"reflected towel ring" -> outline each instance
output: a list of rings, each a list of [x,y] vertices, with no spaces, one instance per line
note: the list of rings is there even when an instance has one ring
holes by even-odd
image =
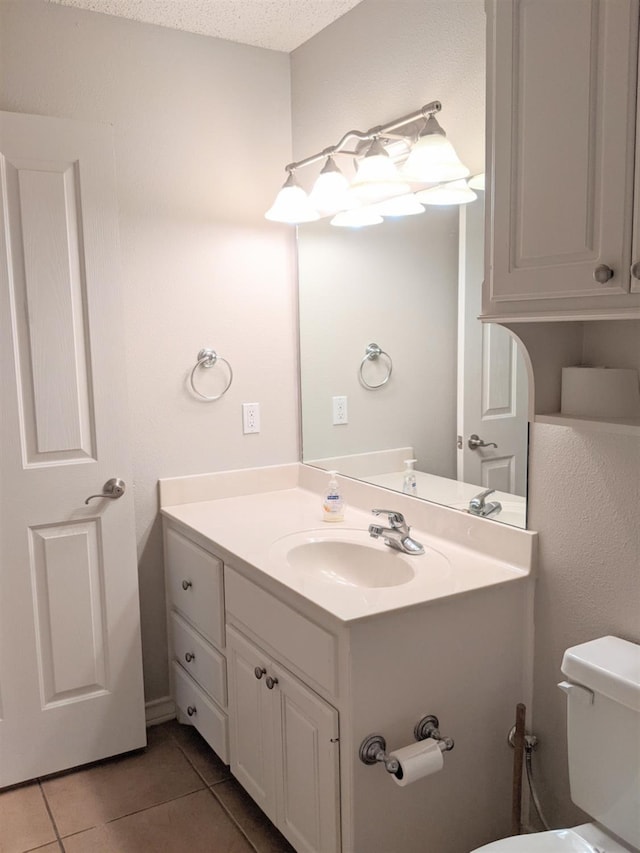
[[[220,399],[227,391],[231,385],[233,380],[233,372],[231,366],[227,360],[220,356],[213,350],[209,348],[202,348],[198,354],[196,363],[191,372],[189,381],[192,390],[198,397],[207,401],[214,401]],[[209,396],[202,393],[195,387],[195,374],[199,367],[208,368],[212,368],[218,362],[222,362],[227,367],[229,375],[228,382],[220,394],[213,396]]]
[[[359,369],[359,378],[362,385],[369,390],[375,390],[380,388],[388,382],[391,376],[393,368],[393,363],[391,358],[388,353],[384,351],[375,343],[371,343],[367,345],[365,355],[361,362]],[[387,374],[383,380],[377,384],[370,384],[365,380],[363,372],[364,365],[369,361],[376,361],[381,355],[387,360],[388,364]]]

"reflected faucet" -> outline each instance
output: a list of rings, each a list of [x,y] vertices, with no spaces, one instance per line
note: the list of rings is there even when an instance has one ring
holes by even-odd
[[[502,504],[497,501],[486,502],[486,498],[490,495],[495,492],[495,489],[486,489],[471,499],[469,503],[468,513],[487,518],[499,514],[502,509]]]
[[[374,524],[369,525],[368,531],[372,538],[382,537],[387,546],[411,555],[418,555],[424,553],[424,548],[422,544],[410,537],[410,528],[407,524],[402,514],[396,511],[380,509],[373,509],[372,512],[376,515],[387,514],[390,527],[384,527]]]

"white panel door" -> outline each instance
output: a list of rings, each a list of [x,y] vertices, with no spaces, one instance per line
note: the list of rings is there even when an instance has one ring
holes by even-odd
[[[263,811],[276,823],[276,752],[278,748],[274,741],[274,717],[275,705],[271,691],[266,688],[266,676],[271,673],[271,659],[232,628],[228,626],[227,633],[230,750],[232,773]]]
[[[497,324],[483,324],[477,319],[480,312],[484,250],[483,233],[483,205],[479,201],[460,209],[459,339],[458,393],[458,431],[463,443],[458,452],[458,479],[482,487],[524,496],[526,492],[528,429],[527,411],[528,395],[527,372],[522,352],[509,332]],[[488,444],[495,443],[497,447],[470,449],[469,440],[472,435],[477,435]]]
[[[629,286],[635,86],[638,36],[638,0],[495,0],[488,6],[490,61],[488,92],[491,109],[491,249],[487,262],[491,301],[544,299],[627,293]],[[610,280],[597,280],[594,273],[601,264],[614,271]]]
[[[335,709],[282,668],[275,665],[273,669],[277,681],[272,691],[274,701],[278,703],[276,741],[283,745],[276,755],[279,766],[278,778],[282,781],[277,787],[278,801],[278,827],[299,853],[337,853],[340,849],[340,811],[338,713]]]
[[[0,113],[0,360],[2,386],[0,443],[0,787],[145,746],[139,606],[130,465],[125,424],[127,406],[122,345],[122,318],[111,128],[37,116]],[[113,477],[123,478],[130,488],[120,499],[84,501]]]

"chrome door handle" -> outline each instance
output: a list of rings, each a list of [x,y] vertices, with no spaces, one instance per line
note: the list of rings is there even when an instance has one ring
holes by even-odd
[[[594,270],[593,275],[594,280],[598,283],[605,284],[614,277],[614,270],[606,264],[602,264],[597,266]]]
[[[477,434],[472,434],[468,440],[468,445],[471,450],[479,448],[490,447],[498,448],[498,445],[494,442],[486,442],[480,438]]]
[[[126,484],[121,478],[111,478],[103,485],[103,493],[89,496],[85,501],[87,505],[92,499],[99,498],[118,499],[126,492]]]

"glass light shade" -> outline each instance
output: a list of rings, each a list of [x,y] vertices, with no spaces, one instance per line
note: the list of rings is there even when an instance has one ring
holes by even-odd
[[[390,197],[410,192],[410,187],[400,175],[395,165],[386,152],[379,140],[374,140],[366,154],[358,163],[356,175],[351,185],[351,193],[361,201],[367,203],[381,201]]]
[[[485,191],[485,173],[480,173],[470,178],[467,182],[468,186],[473,190]]]
[[[383,220],[382,216],[371,207],[361,207],[343,211],[337,214],[331,220],[329,224],[340,227],[347,227],[358,228],[377,224],[381,224]]]
[[[463,178],[469,175],[470,171],[459,159],[452,144],[448,141],[435,119],[430,119],[426,127],[432,121],[437,129],[419,137],[412,149],[403,167],[402,174],[415,181],[425,183],[435,183]]]
[[[345,194],[349,186],[349,181],[336,165],[332,157],[328,158],[313,187],[309,197],[312,206],[322,214],[334,213],[346,206]]]
[[[425,208],[418,200],[415,195],[411,193],[404,195],[389,199],[374,205],[373,209],[378,213],[384,217],[400,217],[420,214],[425,212]]]
[[[423,190],[416,193],[416,197],[422,204],[429,205],[457,205],[469,203],[477,199],[477,195],[469,188],[465,180],[458,180],[450,183]]]
[[[293,174],[290,174],[277,196],[272,206],[265,214],[265,218],[272,221],[295,224],[314,221],[320,218],[318,212],[311,203],[307,194],[295,181]]]

